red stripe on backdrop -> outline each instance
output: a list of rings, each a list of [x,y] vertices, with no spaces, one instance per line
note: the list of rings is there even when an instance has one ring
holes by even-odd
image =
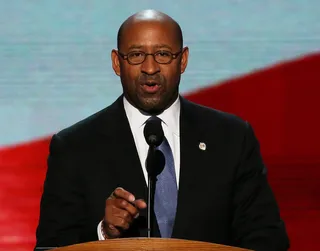
[[[316,241],[319,235],[320,215],[320,120],[319,112],[320,104],[320,53],[300,58],[296,60],[284,63],[224,82],[217,86],[202,89],[187,96],[192,101],[211,107],[236,114],[251,123],[261,144],[261,150],[269,171],[269,180],[280,206],[282,216],[285,221],[291,242],[291,251],[306,250],[320,250],[320,246]]]
[[[30,143],[4,149],[0,150],[0,240],[0,250],[22,250],[20,251],[32,250],[35,242],[35,231],[38,219],[39,211],[39,201],[42,191],[42,186],[46,170],[46,160],[48,153],[48,149],[49,139],[34,141]]]
[[[319,233],[318,228],[320,224],[320,189],[318,185],[320,176],[320,132],[320,120],[318,116],[319,103],[317,99],[320,92],[320,76],[318,72],[320,68],[320,54],[314,54],[289,62],[284,63],[224,82],[220,85],[203,89],[185,96],[192,101],[236,114],[249,121],[253,126],[260,142],[263,155],[269,169],[269,179],[280,206],[282,215],[286,223],[293,251],[315,249],[317,244],[316,239]],[[46,168],[46,161],[48,150],[49,138],[35,142],[0,150],[0,201],[1,205],[0,214],[0,249],[31,250],[35,241],[35,230],[37,223],[39,211],[39,201]]]
[[[275,158],[282,157],[294,157],[296,162],[298,157],[303,162],[313,162],[315,158],[320,161],[320,132],[320,118],[319,114],[320,102],[320,53],[303,57],[293,61],[284,63],[221,83],[221,85],[203,89],[186,96],[191,100],[204,105],[229,112],[234,113],[247,120],[252,124],[261,143],[262,152],[265,157]]]

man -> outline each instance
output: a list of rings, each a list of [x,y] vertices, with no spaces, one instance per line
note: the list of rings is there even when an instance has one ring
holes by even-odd
[[[146,213],[147,183],[147,173],[145,165],[148,149],[143,133],[145,124],[152,120],[161,124],[165,137],[158,149],[163,152],[165,159],[165,166],[156,183],[154,210],[155,220],[155,236],[205,241],[259,250],[287,250],[289,245],[284,225],[280,217],[277,205],[267,181],[265,168],[260,155],[258,143],[250,125],[235,116],[194,104],[179,96],[180,77],[187,67],[189,49],[183,46],[182,32],[179,25],[170,17],[160,12],[148,10],[133,15],[124,22],[118,31],[118,50],[112,50],[112,63],[115,73],[120,76],[124,94],[110,106],[88,118],[54,135],[51,142],[47,174],[42,198],[40,219],[37,231],[37,246],[63,246],[87,241],[126,237],[142,237],[147,235]]]

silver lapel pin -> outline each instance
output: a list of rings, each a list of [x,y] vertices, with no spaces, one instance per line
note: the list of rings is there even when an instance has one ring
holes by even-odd
[[[206,149],[206,144],[202,142],[200,142],[199,147],[200,150],[205,151]]]

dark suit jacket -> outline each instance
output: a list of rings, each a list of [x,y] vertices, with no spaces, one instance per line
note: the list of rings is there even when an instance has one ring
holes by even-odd
[[[260,251],[287,250],[289,244],[284,225],[280,217],[276,202],[267,181],[265,168],[260,155],[259,145],[249,124],[232,115],[197,105],[181,98],[180,133],[181,161],[177,211],[172,238],[190,239],[250,248]],[[115,188],[120,186],[131,192],[138,198],[147,199],[147,188],[134,141],[124,109],[122,95],[115,103],[90,117],[54,135],[51,141],[47,175],[44,184],[39,225],[37,229],[37,246],[61,246],[83,242],[97,240],[97,225],[104,218],[105,201]],[[146,212],[142,211],[139,217],[123,237],[146,236]],[[207,145],[205,151],[199,149],[199,142],[203,142]]]

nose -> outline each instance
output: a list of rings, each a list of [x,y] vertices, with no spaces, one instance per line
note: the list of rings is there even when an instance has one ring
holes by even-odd
[[[145,60],[141,65],[141,72],[142,72],[149,75],[153,75],[159,72],[160,72],[159,62],[158,64],[154,59],[153,55],[149,55],[151,54],[147,55]]]

